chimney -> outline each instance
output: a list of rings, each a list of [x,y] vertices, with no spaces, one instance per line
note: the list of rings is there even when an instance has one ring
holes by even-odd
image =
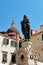
[[[40,31],[43,31],[43,25],[40,25]]]

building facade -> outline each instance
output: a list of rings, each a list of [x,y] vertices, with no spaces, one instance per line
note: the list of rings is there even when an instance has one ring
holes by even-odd
[[[16,61],[16,53],[17,41],[9,37],[6,37],[1,34],[0,35],[0,63],[3,63],[9,65],[7,64],[14,63],[15,65]]]
[[[33,44],[32,43],[33,47],[33,48],[38,58],[38,61],[43,62],[43,25],[40,25],[40,29],[34,32],[36,33],[32,34],[31,41]]]

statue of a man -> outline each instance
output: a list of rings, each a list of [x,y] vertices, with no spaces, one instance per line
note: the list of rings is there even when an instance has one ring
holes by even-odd
[[[28,20],[26,15],[24,15],[24,17],[22,21],[21,20],[21,25],[23,36],[24,34],[25,39],[28,39],[29,41],[30,37],[30,24],[29,20]]]

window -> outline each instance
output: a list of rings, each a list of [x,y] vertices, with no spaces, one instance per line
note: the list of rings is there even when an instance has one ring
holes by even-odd
[[[43,40],[43,33],[42,35],[42,42]]]
[[[11,41],[11,46],[16,47],[17,46],[17,42],[13,41]]]
[[[16,63],[16,55],[14,55],[16,54],[12,55],[11,61],[12,63]]]
[[[3,43],[3,44],[7,44],[5,45],[9,44],[9,39],[4,38]]]
[[[22,46],[22,42],[19,42],[19,48],[23,47]]]
[[[3,55],[2,62],[7,62],[7,54],[5,52]]]

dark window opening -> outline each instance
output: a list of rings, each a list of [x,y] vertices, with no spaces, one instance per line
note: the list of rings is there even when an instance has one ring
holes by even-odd
[[[7,54],[3,54],[2,62],[7,62]]]
[[[43,40],[43,33],[42,35],[42,42]]]
[[[12,63],[16,63],[16,55],[12,55],[11,63],[12,61]]]
[[[22,46],[22,42],[19,42],[19,48],[23,47]]]
[[[9,39],[4,38],[3,43],[4,44],[6,45],[9,44]]]
[[[11,41],[11,45],[12,47],[16,47],[17,46],[17,42],[13,41]]]

